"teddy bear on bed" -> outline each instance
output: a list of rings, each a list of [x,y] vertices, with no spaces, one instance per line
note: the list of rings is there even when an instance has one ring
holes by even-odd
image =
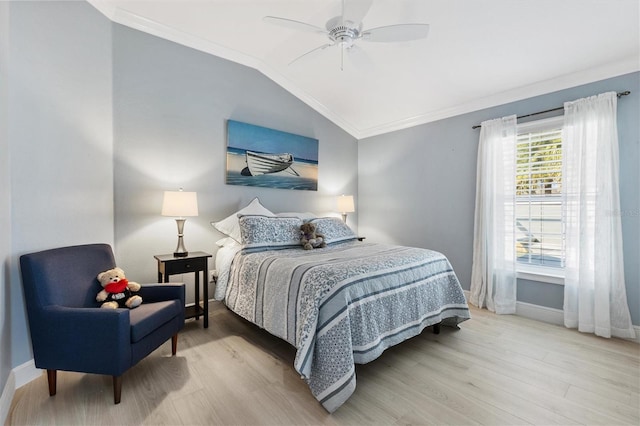
[[[301,243],[306,251],[315,248],[322,248],[327,246],[324,239],[324,235],[316,232],[316,224],[308,222],[301,225],[300,229],[301,237]]]
[[[124,271],[117,267],[100,273],[97,278],[103,288],[96,296],[96,300],[102,304],[101,307],[113,309],[120,308],[125,308],[134,309],[142,303],[142,297],[132,293],[139,291],[141,287],[138,283],[129,281],[126,279]]]

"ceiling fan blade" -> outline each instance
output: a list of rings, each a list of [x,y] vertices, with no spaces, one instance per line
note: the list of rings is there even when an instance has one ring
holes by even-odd
[[[362,39],[371,42],[398,42],[415,40],[427,37],[429,30],[429,24],[419,24],[398,24],[378,27],[362,31]]]
[[[343,11],[342,13],[343,21],[350,21],[356,24],[360,24],[368,12],[371,6],[372,6],[373,0],[343,0]]]
[[[325,34],[327,33],[326,29],[310,24],[303,22],[285,18],[270,16],[264,16],[262,21],[269,23],[300,31],[313,32]]]
[[[315,52],[322,50],[326,49],[325,48],[333,46],[333,44],[328,43],[323,45],[322,45],[311,50],[295,58],[287,64],[292,65],[293,63],[298,61],[306,57],[307,57]]]
[[[348,49],[348,56],[350,61],[358,71],[367,72],[374,68],[374,64],[371,58],[366,51],[357,45],[353,45],[352,47]]]

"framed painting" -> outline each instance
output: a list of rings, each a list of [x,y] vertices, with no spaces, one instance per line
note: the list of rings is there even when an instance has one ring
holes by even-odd
[[[233,185],[268,187],[274,188],[317,191],[318,175],[318,140],[312,138],[267,128],[232,120],[227,120],[227,160],[226,183]]]

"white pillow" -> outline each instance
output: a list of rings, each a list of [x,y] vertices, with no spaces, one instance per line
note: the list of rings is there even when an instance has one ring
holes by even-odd
[[[236,242],[241,243],[241,239],[240,228],[238,220],[238,215],[255,215],[274,216],[274,214],[263,206],[261,204],[258,198],[256,197],[244,208],[230,215],[226,218],[217,222],[211,222],[211,225],[224,234],[234,239]]]
[[[233,238],[229,237],[226,237],[216,241],[216,245],[219,247],[223,247],[227,246],[238,245],[238,244]]]
[[[305,222],[318,217],[316,214],[309,212],[284,212],[282,213],[276,213],[277,218],[278,217],[296,217],[301,219]]]

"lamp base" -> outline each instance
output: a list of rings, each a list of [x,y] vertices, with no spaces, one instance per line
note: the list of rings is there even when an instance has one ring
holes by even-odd
[[[183,232],[185,220],[184,218],[177,218],[176,221],[178,229],[178,241],[177,246],[173,254],[175,258],[176,257],[184,257],[188,256],[188,252],[184,245],[183,236]]]

